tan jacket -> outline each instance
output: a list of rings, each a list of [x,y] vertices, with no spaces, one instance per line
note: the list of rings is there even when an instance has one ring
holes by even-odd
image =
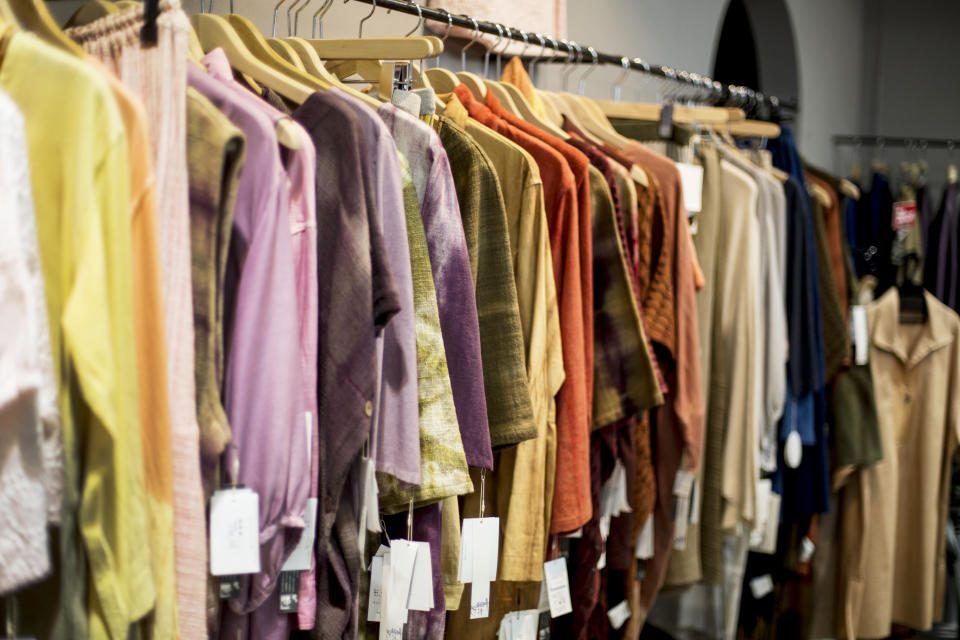
[[[856,591],[839,609],[854,623],[856,637],[886,637],[893,622],[924,631],[941,617],[945,579],[944,536],[950,485],[950,467],[960,439],[960,316],[926,292],[928,319],[924,325],[900,324],[898,290],[891,289],[868,308],[871,347],[870,354],[884,456],[880,462],[865,471],[862,480],[864,487],[862,508],[863,530],[860,539],[862,595],[858,604]]]

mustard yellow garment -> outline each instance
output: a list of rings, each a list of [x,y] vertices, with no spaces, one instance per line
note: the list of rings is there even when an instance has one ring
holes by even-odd
[[[58,563],[59,576],[36,588],[49,596],[28,607],[29,593],[24,596],[20,612],[35,611],[35,621],[24,615],[24,626],[43,626],[37,637],[84,638],[85,621],[78,602],[85,598],[90,638],[126,639],[130,625],[150,611],[156,598],[151,576],[140,431],[133,317],[130,200],[130,174],[126,136],[120,114],[108,84],[80,60],[42,43],[33,34],[19,33],[12,37],[0,63],[0,84],[25,115],[39,243],[64,439],[66,482]],[[84,542],[82,552],[74,547],[78,538]]]

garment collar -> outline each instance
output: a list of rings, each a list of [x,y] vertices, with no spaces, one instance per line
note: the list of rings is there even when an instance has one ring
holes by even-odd
[[[446,107],[441,114],[449,118],[456,124],[461,127],[465,127],[469,117],[469,113],[455,93],[451,93],[441,97],[446,103]]]
[[[874,303],[875,309],[873,319],[872,340],[875,346],[894,355],[906,366],[912,368],[933,352],[951,343],[955,339],[949,321],[950,310],[941,303],[929,292],[923,291],[928,312],[927,319],[920,334],[911,345],[912,338],[907,331],[903,331],[899,321],[899,293],[896,287],[892,287]]]

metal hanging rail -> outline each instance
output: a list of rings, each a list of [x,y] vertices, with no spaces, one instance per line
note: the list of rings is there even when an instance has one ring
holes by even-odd
[[[960,150],[960,139],[950,139],[915,137],[911,137],[843,134],[832,136],[833,144],[839,146],[890,147],[900,147],[921,149],[934,148],[943,148],[951,150],[955,149]]]
[[[536,63],[562,63],[605,64],[633,70],[676,82],[701,92],[708,92],[719,101],[731,101],[746,105],[763,106],[778,110],[796,111],[797,105],[793,102],[782,100],[775,96],[770,96],[746,87],[721,83],[705,76],[647,62],[640,58],[633,58],[600,52],[595,49],[564,40],[558,41],[552,37],[528,32],[507,26],[462,15],[453,15],[441,9],[426,8],[405,0],[356,0],[378,7],[418,16],[450,26],[457,26],[479,32],[523,42],[532,46],[546,46],[556,52],[567,54],[562,57],[544,57]]]

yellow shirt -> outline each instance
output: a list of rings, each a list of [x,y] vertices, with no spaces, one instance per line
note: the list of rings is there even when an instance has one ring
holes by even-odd
[[[140,435],[131,278],[130,183],[126,134],[109,86],[80,60],[44,44],[32,34],[14,34],[0,63],[0,84],[25,115],[41,259],[64,438],[66,478],[61,550],[71,546],[81,535],[89,568],[87,598],[91,638],[125,638],[130,624],[148,613],[155,599],[150,567]],[[82,562],[61,562],[59,601],[47,601],[41,609],[54,626],[49,635],[79,638],[74,604],[81,590]]]

